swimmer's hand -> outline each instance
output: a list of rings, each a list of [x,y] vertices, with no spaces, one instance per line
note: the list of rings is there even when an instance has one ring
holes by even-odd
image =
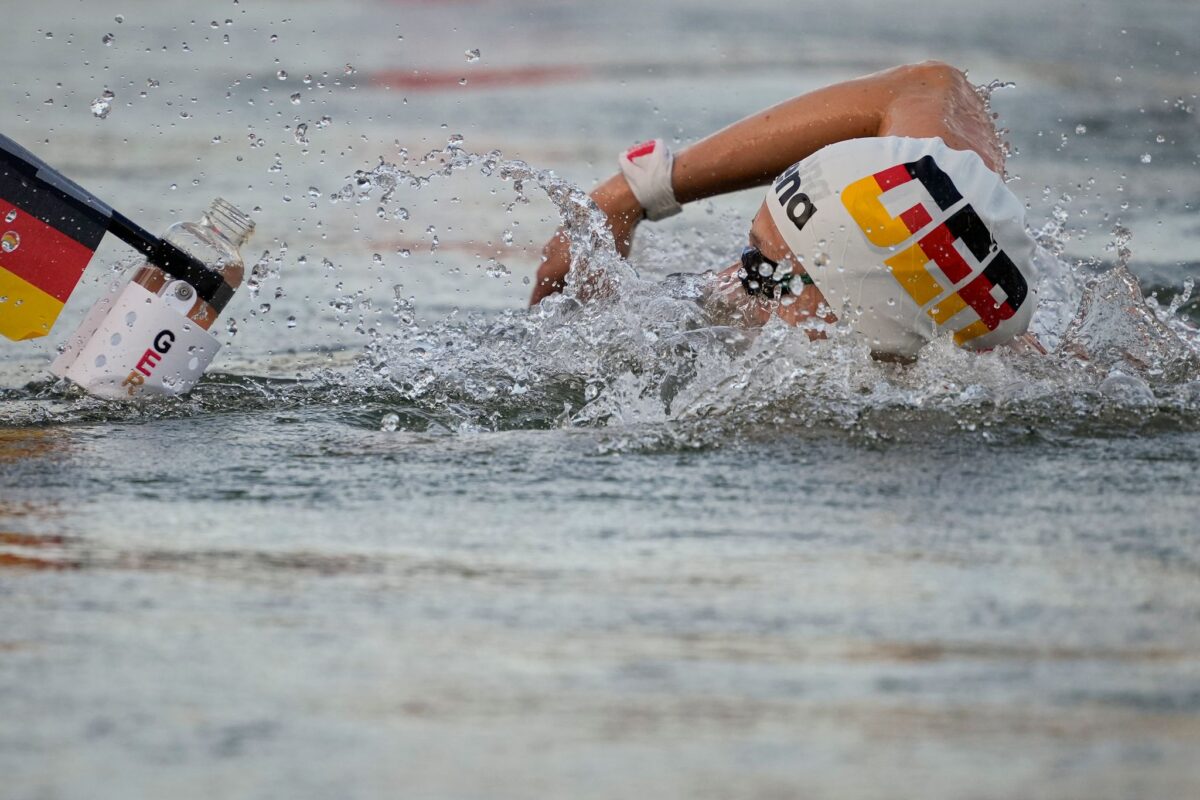
[[[630,189],[623,175],[617,174],[603,183],[590,193],[591,197],[605,214],[618,252],[623,257],[628,256],[636,228],[644,216],[644,211]],[[562,290],[571,265],[569,241],[564,228],[560,228],[544,247],[542,253],[542,261],[538,269],[529,305],[535,305],[545,298]]]

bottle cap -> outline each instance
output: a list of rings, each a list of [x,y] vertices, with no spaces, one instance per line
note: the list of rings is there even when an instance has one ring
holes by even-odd
[[[204,222],[225,238],[236,248],[240,248],[251,236],[255,228],[255,224],[249,216],[222,198],[216,198],[205,215]]]

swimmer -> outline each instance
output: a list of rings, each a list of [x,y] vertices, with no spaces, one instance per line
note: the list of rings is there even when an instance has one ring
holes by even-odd
[[[803,94],[737,122],[672,155],[660,140],[633,147],[620,157],[621,171],[589,193],[606,217],[620,255],[627,256],[638,224],[677,213],[683,204],[770,183],[738,261],[714,276],[710,297],[737,308],[748,324],[763,324],[773,315],[792,325],[808,324],[810,338],[822,337],[819,326],[845,314],[852,328],[866,336],[876,357],[909,359],[937,334],[952,335],[959,346],[980,350],[1006,345],[1046,352],[1028,328],[1047,277],[1024,226],[1024,206],[1004,185],[1005,156],[983,98],[960,70],[932,60],[891,69]],[[545,246],[530,305],[562,290],[570,265],[569,243],[562,229]]]

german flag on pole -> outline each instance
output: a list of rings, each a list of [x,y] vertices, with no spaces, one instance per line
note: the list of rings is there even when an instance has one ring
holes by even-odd
[[[26,340],[47,335],[109,226],[113,210],[61,175],[6,136],[0,135],[0,334],[12,340]]]

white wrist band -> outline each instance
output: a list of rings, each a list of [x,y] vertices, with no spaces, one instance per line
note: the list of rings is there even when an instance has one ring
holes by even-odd
[[[632,146],[619,157],[619,166],[634,195],[644,210],[648,219],[654,221],[663,219],[679,213],[682,209],[675,197],[671,181],[673,156],[670,150],[660,138]]]

